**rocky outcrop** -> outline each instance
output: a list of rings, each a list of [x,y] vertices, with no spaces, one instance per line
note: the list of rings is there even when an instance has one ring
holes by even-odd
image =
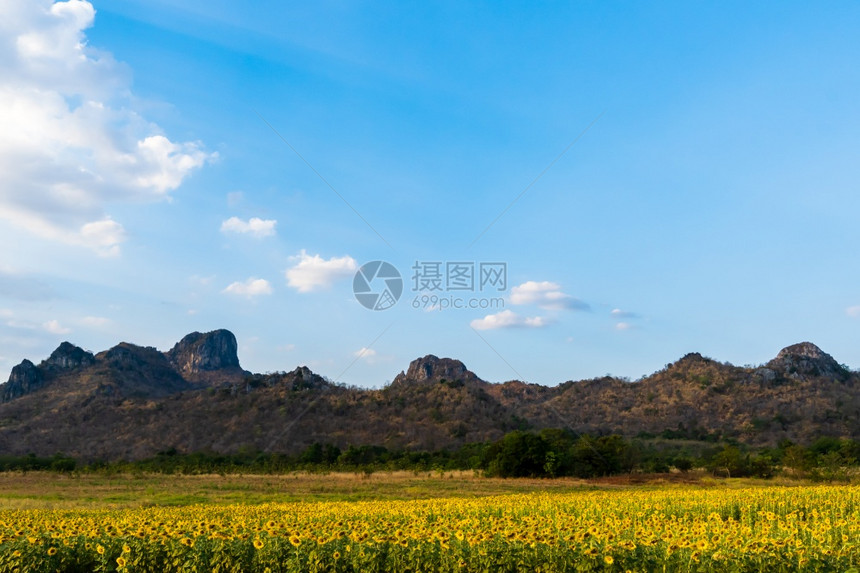
[[[90,366],[95,363],[95,358],[92,354],[68,342],[63,342],[47,359],[42,361],[38,366],[26,359],[12,369],[9,379],[5,384],[0,385],[0,402],[5,402],[30,393],[43,387],[52,380],[62,371]]]
[[[306,366],[299,366],[288,375],[294,379],[294,380],[312,384],[322,379],[322,377],[314,373]]]
[[[412,361],[406,371],[399,374],[394,380],[395,384],[409,381],[414,382],[467,381],[465,380],[475,381],[479,378],[467,368],[461,361],[448,358],[440,358],[434,355],[428,355]]]
[[[848,378],[849,373],[831,356],[812,343],[803,342],[785,348],[780,351],[775,359],[771,360],[767,365],[769,369],[777,371],[790,378],[819,377],[825,376],[840,379]]]
[[[6,402],[29,393],[41,387],[44,382],[44,378],[40,369],[27,359],[24,359],[21,363],[13,368],[9,379],[6,383],[0,386],[0,402]]]
[[[82,349],[68,342],[63,342],[50,356],[50,357],[41,363],[40,368],[71,369],[90,366],[95,363],[95,358],[93,354]]]
[[[323,377],[313,372],[306,366],[301,366],[290,372],[286,372],[270,374],[253,374],[245,376],[244,381],[246,391],[250,391],[254,388],[263,387],[261,386],[282,388],[291,391],[316,390],[332,387],[331,384]],[[234,383],[232,386],[238,389],[238,385]]]
[[[96,356],[97,364],[92,373],[101,375],[103,382],[102,391],[113,395],[129,397],[155,397],[164,396],[190,389],[191,385],[180,375],[164,354],[153,347],[144,347],[124,342]]]
[[[138,367],[145,367],[155,363],[162,363],[166,366],[168,364],[163,354],[153,347],[143,347],[124,342],[106,351],[99,354],[97,358],[108,365],[122,369],[128,369]]]
[[[224,369],[240,369],[237,340],[231,331],[221,329],[207,333],[195,332],[187,335],[166,354],[171,363],[184,375],[188,375]]]
[[[64,342],[37,366],[27,359],[13,369],[8,382],[0,385],[0,402],[7,402],[61,381],[70,388],[75,387],[75,381],[99,379],[101,393],[119,396],[152,397],[163,396],[190,389],[196,384],[235,379],[245,374],[239,367],[236,337],[226,329],[206,333],[192,333],[186,336],[168,352],[163,353],[152,347],[143,347],[128,343],[122,343],[96,355],[68,342]]]

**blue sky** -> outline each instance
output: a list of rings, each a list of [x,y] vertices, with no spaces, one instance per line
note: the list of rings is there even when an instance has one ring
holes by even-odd
[[[693,350],[735,364],[763,363],[789,344],[809,339],[852,367],[860,367],[860,267],[857,263],[860,156],[860,5],[836,1],[823,10],[806,3],[478,3],[184,2],[0,0],[0,124],[0,241],[0,370],[8,372],[21,358],[42,359],[64,339],[98,352],[124,340],[166,349],[189,331],[228,328],[238,335],[242,365],[257,372],[291,369],[300,364],[352,385],[381,386],[416,357],[429,353],[459,358],[486,380],[520,379],[549,384],[611,373],[638,378]],[[415,310],[411,268],[416,261],[507,263],[503,308]],[[369,311],[353,298],[352,280],[358,266],[373,260],[391,261],[404,276],[405,292],[395,308]]]

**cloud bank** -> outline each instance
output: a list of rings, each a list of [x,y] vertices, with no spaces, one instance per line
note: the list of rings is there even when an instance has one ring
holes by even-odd
[[[324,259],[319,255],[309,255],[303,249],[298,255],[292,258],[297,263],[285,272],[288,285],[300,292],[305,293],[328,288],[337,281],[354,275],[358,267],[356,260],[347,255],[340,257],[333,257],[329,259]]]
[[[247,234],[257,238],[262,238],[276,235],[275,229],[277,222],[276,220],[265,220],[255,217],[253,217],[246,221],[234,216],[222,222],[220,229],[222,233],[228,233]]]
[[[198,142],[174,142],[134,111],[129,70],[108,53],[88,46],[84,31],[93,25],[96,13],[91,3],[80,0],[53,3],[49,0],[1,0],[3,16],[0,27],[0,126],[0,218],[36,236],[88,248],[103,256],[117,256],[127,235],[121,223],[112,219],[105,209],[113,202],[162,200],[191,173],[216,156],[204,151]]]
[[[590,310],[590,305],[562,291],[559,284],[547,281],[528,281],[520,285],[511,288],[510,302],[515,305],[535,305],[546,310]]]
[[[251,298],[262,295],[269,295],[273,293],[273,289],[269,281],[252,277],[242,282],[235,282],[231,284],[222,291],[222,293],[248,297]]]
[[[545,327],[553,322],[545,317],[525,317],[517,314],[510,310],[505,310],[495,314],[491,314],[479,319],[472,320],[470,324],[473,329],[480,330],[490,330],[508,328],[538,328]]]

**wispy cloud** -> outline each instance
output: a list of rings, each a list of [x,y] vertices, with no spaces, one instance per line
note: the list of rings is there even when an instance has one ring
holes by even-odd
[[[73,331],[69,328],[65,327],[60,324],[58,320],[51,320],[46,322],[42,325],[44,330],[52,334],[59,335],[67,334]]]
[[[505,310],[495,314],[486,315],[485,317],[471,321],[470,326],[477,330],[488,330],[508,328],[539,328],[544,327],[552,323],[550,319],[538,316],[534,317],[527,317],[519,315],[510,310]]]
[[[304,293],[311,292],[330,287],[334,282],[354,275],[357,269],[357,263],[353,258],[347,255],[325,259],[318,255],[309,255],[303,250],[291,260],[297,261],[295,265],[285,271],[288,285]]]
[[[244,296],[250,298],[263,295],[270,295],[274,291],[268,280],[251,277],[245,281],[232,283],[221,292],[233,295]]]
[[[276,235],[275,228],[277,224],[277,220],[265,220],[255,217],[253,217],[246,221],[234,216],[222,222],[220,229],[222,233],[233,233],[250,235],[256,238],[262,238]]]
[[[860,318],[860,305],[856,306],[851,306],[846,308],[845,311],[846,315],[852,318]]]
[[[629,311],[622,310],[618,308],[614,308],[610,313],[611,316],[616,319],[626,319],[639,318],[639,314]]]
[[[371,348],[364,347],[353,353],[355,357],[369,363],[373,363],[377,355],[377,351]]]
[[[590,305],[562,291],[561,286],[557,283],[546,281],[528,281],[520,285],[511,288],[510,302],[515,305],[534,305],[547,310],[590,310]]]

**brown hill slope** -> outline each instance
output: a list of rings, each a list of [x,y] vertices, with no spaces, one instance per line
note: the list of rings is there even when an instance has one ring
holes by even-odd
[[[600,378],[548,387],[517,381],[495,384],[483,381],[460,361],[429,355],[415,360],[385,388],[370,391],[333,384],[304,367],[277,374],[251,374],[240,369],[233,333],[224,330],[190,334],[166,353],[125,343],[95,355],[66,342],[38,366],[26,360],[14,369],[7,383],[0,385],[0,455],[64,453],[87,459],[132,459],[150,456],[161,450],[233,452],[243,449],[296,453],[314,442],[383,445],[392,448],[435,449],[494,439],[515,428],[568,427],[578,432],[637,434],[646,433],[692,438],[719,435],[757,444],[772,444],[786,437],[803,443],[822,435],[860,437],[860,375],[846,371],[834,359],[808,342],[788,347],[762,368],[741,368],[692,354],[637,382]]]

